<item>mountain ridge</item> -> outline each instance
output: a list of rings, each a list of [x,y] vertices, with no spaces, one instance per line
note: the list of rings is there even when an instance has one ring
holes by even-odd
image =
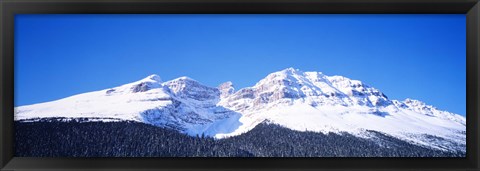
[[[195,80],[188,77],[183,77],[163,82],[159,76],[154,74],[138,81],[112,88],[81,94],[50,102],[15,107],[15,120],[52,117],[97,117],[113,118],[148,123],[156,126],[173,128],[190,135],[204,134],[218,138],[223,138],[239,135],[246,132],[266,120],[294,130],[301,131],[306,130],[325,133],[345,131],[356,135],[365,137],[362,130],[372,130],[377,131],[419,144],[429,146],[429,142],[418,137],[422,135],[434,135],[456,143],[465,144],[466,136],[460,132],[465,131],[466,120],[462,116],[441,110],[417,100],[407,99],[403,101],[391,100],[379,90],[358,80],[354,80],[341,76],[327,76],[320,72],[305,72],[292,68],[289,68],[269,74],[253,86],[234,91],[233,82],[226,82],[216,87],[206,86]],[[433,148],[445,148],[438,146],[433,146]]]

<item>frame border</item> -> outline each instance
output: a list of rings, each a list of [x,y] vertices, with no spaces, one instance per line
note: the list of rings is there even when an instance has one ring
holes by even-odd
[[[478,0],[325,0],[196,0],[88,0],[81,1],[73,0],[5,0],[0,2],[1,19],[0,72],[0,170],[81,170],[85,169],[112,170],[134,169],[139,170],[171,170],[175,169],[184,170],[264,170],[302,170],[321,169],[336,170],[340,169],[351,170],[365,170],[415,169],[428,170],[432,169],[459,170],[479,170],[479,157],[480,151],[478,147],[480,140],[479,128],[480,120],[476,114],[480,113],[479,100],[479,77],[480,6]],[[466,158],[39,158],[13,157],[13,136],[14,62],[14,14],[185,14],[192,14],[337,14],[341,13],[352,14],[465,14],[467,29],[467,65],[467,154]]]

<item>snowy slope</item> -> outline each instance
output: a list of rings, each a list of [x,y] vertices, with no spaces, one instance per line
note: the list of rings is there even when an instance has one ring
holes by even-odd
[[[36,118],[59,117],[90,118],[105,118],[106,121],[117,119],[143,122],[159,126],[174,128],[192,135],[206,133],[204,134],[213,136],[217,133],[224,133],[233,131],[239,124],[238,119],[242,115],[215,104],[219,101],[219,93],[217,89],[204,86],[189,78],[183,77],[163,83],[158,75],[151,75],[141,80],[117,87],[77,95],[50,102],[24,106],[15,108],[15,120],[22,120]],[[219,127],[219,125],[228,125],[232,127]]]
[[[391,135],[407,141],[423,145],[446,150],[453,149],[465,151],[465,141],[466,121],[463,116],[439,110],[420,101],[408,99],[404,101],[391,100],[382,92],[359,81],[340,76],[327,76],[319,72],[305,72],[290,68],[270,74],[253,86],[235,91],[232,82],[222,83],[219,87],[208,87],[188,77],[182,77],[162,83],[159,76],[153,75],[138,81],[113,88],[81,94],[50,102],[19,107],[15,108],[15,120],[36,118],[57,117],[110,118],[143,122],[159,126],[173,128],[191,135],[204,134],[220,138],[238,135],[248,131],[260,123],[266,121],[279,124],[288,128],[301,131],[334,132],[348,132],[361,137],[369,137],[365,130],[373,130]],[[432,135],[441,141],[432,141]]]
[[[307,130],[321,132],[347,132],[364,137],[369,137],[362,133],[366,130],[373,130],[381,132],[412,142],[423,145],[432,146],[431,140],[423,138],[427,135],[433,135],[447,140],[451,143],[465,144],[466,139],[465,132],[466,121],[463,116],[440,110],[416,100],[408,99],[402,102],[390,99],[380,91],[357,80],[353,80],[340,76],[327,76],[319,72],[304,72],[291,68],[270,74],[252,87],[242,89],[224,99],[218,104],[243,114],[241,119],[242,125],[234,132],[227,134],[217,134],[217,137],[225,137],[237,135],[247,131],[257,124],[267,120],[295,130],[303,131]],[[441,145],[433,146],[444,149],[453,147]]]
[[[96,117],[117,118],[121,119],[141,121],[143,119],[138,115],[134,115],[147,109],[166,106],[171,104],[170,97],[165,91],[164,87],[161,85],[160,78],[155,74],[144,79],[117,87],[76,95],[62,99],[50,102],[18,107],[15,110],[15,119],[18,120],[37,117]],[[144,91],[147,89],[152,89],[149,91]],[[145,89],[142,91],[139,89]]]

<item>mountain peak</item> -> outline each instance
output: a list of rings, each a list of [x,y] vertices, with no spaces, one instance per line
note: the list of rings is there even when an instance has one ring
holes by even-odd
[[[197,81],[191,78],[186,76],[183,76],[166,82],[165,84],[169,86],[174,86],[170,88],[176,89],[179,88],[185,88],[185,86],[192,86],[192,85],[196,87],[199,86],[204,86]]]
[[[176,79],[173,80],[180,81],[192,81],[197,82],[197,81],[191,78],[186,76],[181,76],[183,77],[180,77]]]
[[[130,92],[136,93],[141,92],[145,92],[155,88],[160,88],[162,82],[161,77],[155,74],[152,74],[148,76],[140,80],[127,84],[126,84],[121,87],[128,87],[129,90],[130,88]],[[112,89],[107,92],[108,94],[112,94],[114,92],[122,92],[122,90],[115,91],[115,89]]]
[[[219,89],[220,93],[220,94],[222,98],[232,94],[236,91],[235,90],[233,85],[234,84],[230,81],[223,83],[218,86],[217,88]]]
[[[228,82],[225,82],[219,85],[218,87],[219,89],[224,88],[228,88],[233,87],[233,83],[230,81],[226,81]]]
[[[148,76],[141,80],[143,83],[144,81],[151,82],[161,82],[161,77],[159,75],[155,74],[152,74]]]
[[[296,71],[299,70],[292,67],[289,67],[283,70],[284,71]]]
[[[216,100],[220,94],[219,90],[216,88],[211,87],[204,85],[201,83],[191,78],[184,76],[173,80],[167,81],[164,85],[168,87],[175,96],[178,97],[185,99],[191,99],[199,101]]]
[[[412,98],[408,98],[403,101],[403,102],[408,105],[411,106],[427,106],[425,103],[419,100],[411,99]]]
[[[302,72],[298,69],[292,68],[294,67],[291,67],[284,69],[278,72],[289,74],[297,74]]]

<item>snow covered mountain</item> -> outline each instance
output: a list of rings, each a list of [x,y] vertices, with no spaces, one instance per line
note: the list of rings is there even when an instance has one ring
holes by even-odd
[[[267,122],[275,123],[290,129],[301,131],[312,131],[326,133],[330,132],[339,133],[346,132],[364,138],[375,138],[365,130],[372,130],[387,134],[409,142],[442,150],[456,150],[465,151],[466,137],[466,119],[462,116],[441,110],[417,100],[407,99],[403,101],[392,100],[380,91],[361,82],[340,76],[327,76],[319,72],[303,72],[297,69],[287,68],[287,69],[270,74],[253,86],[235,91],[232,82],[227,82],[215,87],[208,87],[188,77],[182,77],[169,81],[163,82],[158,75],[152,75],[138,81],[117,87],[77,95],[54,101],[19,107],[15,108],[15,120],[55,117],[80,118],[94,118],[107,121],[128,120],[142,122],[158,126],[172,128],[191,135],[203,134],[220,138],[238,135],[247,132],[260,123]]]

